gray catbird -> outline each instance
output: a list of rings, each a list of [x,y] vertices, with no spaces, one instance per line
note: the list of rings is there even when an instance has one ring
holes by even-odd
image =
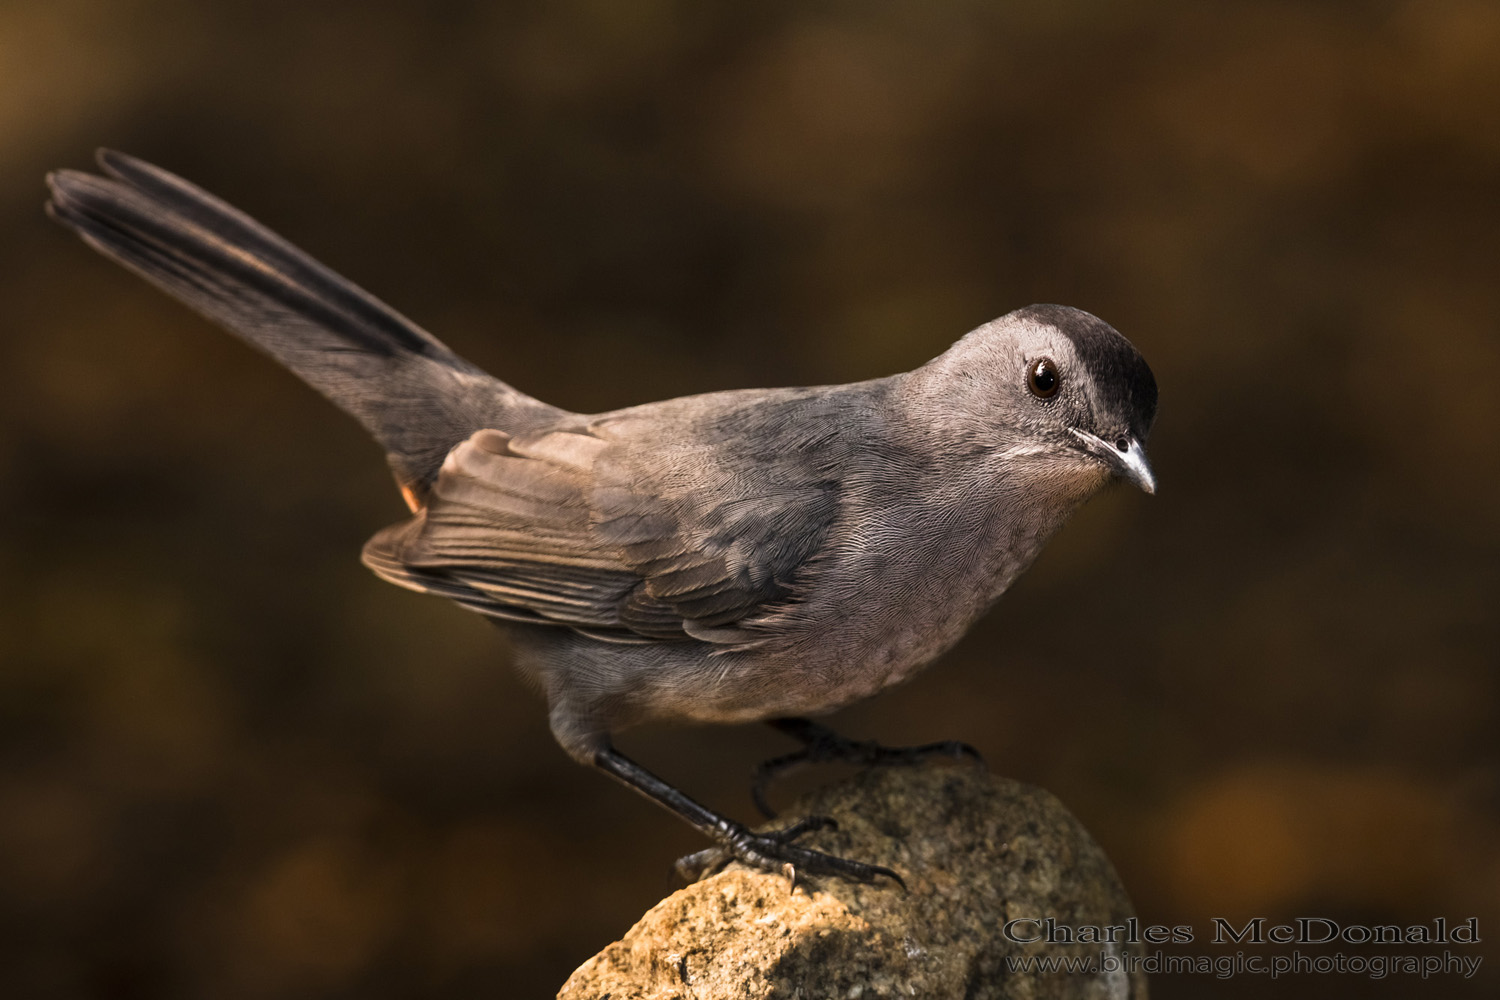
[[[470,365],[413,323],[232,207],[168,172],[116,152],[99,152],[104,177],[67,170],[50,174],[50,214],[94,246],[278,360],[362,423],[383,447],[413,517],[376,534],[363,550],[364,563],[389,582],[452,599],[504,625],[521,670],[544,689],[556,740],[578,761],[596,766],[679,815],[718,844],[697,859],[734,857],[762,868],[870,880],[893,871],[797,846],[796,837],[831,821],[816,819],[763,835],[704,807],[612,748],[612,732],[656,720],[771,721],[824,755],[852,749],[877,760],[887,751],[846,743],[802,716],[829,712],[902,681],[953,645],[1030,563],[1071,513],[1114,476],[1155,492],[1143,446],[1155,415],[1158,389],[1145,360],[1121,334],[1089,313],[1056,305],[1032,305],[977,328],[928,364],[907,373],[849,385],[717,392],[586,416],[541,403]]]

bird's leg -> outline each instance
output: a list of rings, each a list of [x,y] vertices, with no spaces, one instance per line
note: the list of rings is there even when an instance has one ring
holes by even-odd
[[[808,817],[783,830],[760,834],[706,807],[609,746],[594,755],[594,764],[621,782],[673,812],[716,842],[715,846],[678,860],[677,869],[689,881],[733,859],[770,872],[787,875],[794,885],[799,875],[829,875],[869,884],[884,876],[905,888],[904,880],[890,868],[850,860],[795,845],[795,839],[813,830],[837,828],[834,820],[821,816]]]
[[[790,717],[767,720],[767,724],[803,743],[800,750],[767,760],[757,767],[752,780],[751,794],[757,808],[769,819],[777,815],[766,800],[766,789],[770,782],[785,773],[813,763],[842,762],[863,766],[913,765],[934,757],[949,757],[983,763],[979,753],[971,745],[958,741],[943,741],[910,747],[886,747],[874,741],[854,741],[841,736],[827,727],[806,718]]]

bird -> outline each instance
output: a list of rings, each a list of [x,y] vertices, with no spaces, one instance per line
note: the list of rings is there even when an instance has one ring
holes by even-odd
[[[814,850],[797,841],[835,821],[814,816],[779,831],[761,832],[703,805],[615,748],[615,733],[643,724],[767,722],[806,744],[803,751],[767,765],[762,778],[795,761],[846,754],[868,761],[965,750],[953,742],[906,750],[847,741],[813,719],[905,681],[954,645],[1038,556],[1046,542],[1085,501],[1115,480],[1155,493],[1157,480],[1144,450],[1159,402],[1156,381],[1141,353],[1113,327],[1083,310],[1052,304],[1029,305],[975,328],[936,358],[908,372],[842,385],[719,391],[584,415],[534,399],[464,360],[419,326],[242,212],[171,172],[116,151],[98,151],[99,173],[61,169],[48,174],[48,214],[98,250],[281,363],[361,423],[382,448],[411,517],[376,533],[363,549],[363,563],[388,582],[448,599],[507,630],[517,668],[545,695],[552,733],[565,752],[669,809],[709,838],[711,846],[681,863],[687,877],[732,859],[782,874],[905,882],[892,868]]]

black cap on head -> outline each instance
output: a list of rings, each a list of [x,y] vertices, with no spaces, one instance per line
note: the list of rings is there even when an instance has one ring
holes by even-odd
[[[1091,314],[1071,307],[1049,304],[1037,304],[1018,311],[1020,316],[1052,326],[1071,340],[1078,358],[1088,369],[1104,404],[1118,414],[1128,414],[1131,432],[1143,442],[1155,419],[1158,396],[1156,381],[1144,358],[1126,338],[1107,323]]]

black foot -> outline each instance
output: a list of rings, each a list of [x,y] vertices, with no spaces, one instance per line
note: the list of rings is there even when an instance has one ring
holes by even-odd
[[[783,830],[758,834],[739,824],[732,824],[726,831],[722,843],[679,859],[676,866],[680,875],[689,882],[734,860],[769,872],[784,874],[793,889],[801,876],[833,876],[868,885],[883,877],[889,878],[906,890],[904,880],[891,868],[853,861],[795,845],[793,841],[805,833],[822,829],[837,829],[837,823],[829,817],[811,816]]]
[[[810,831],[837,828],[832,818],[812,816],[785,829],[760,835],[695,801],[608,745],[596,752],[593,764],[613,777],[680,816],[699,831],[716,841],[718,845],[678,861],[678,871],[690,880],[733,859],[764,870],[785,874],[794,888],[799,875],[829,875],[869,884],[884,876],[906,889],[905,882],[890,868],[856,862],[794,845],[793,840]]]
[[[805,743],[801,750],[768,760],[758,766],[752,780],[751,794],[756,807],[769,819],[777,815],[766,800],[766,789],[770,782],[783,774],[809,763],[842,762],[863,766],[893,766],[914,765],[935,757],[966,759],[982,765],[982,758],[972,746],[959,741],[944,741],[909,747],[886,747],[874,741],[852,741],[826,727],[804,718],[769,719],[769,725]]]

